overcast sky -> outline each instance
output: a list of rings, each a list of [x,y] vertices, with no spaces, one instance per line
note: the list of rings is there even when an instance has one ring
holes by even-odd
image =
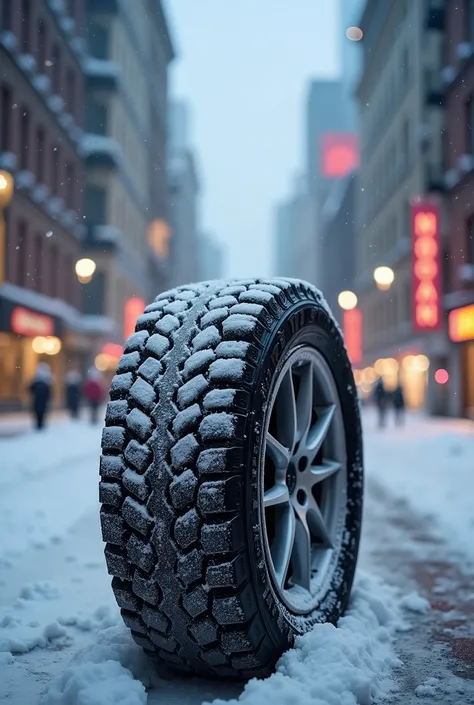
[[[296,174],[303,166],[304,105],[308,82],[313,77],[334,77],[339,69],[337,1],[332,0],[176,0],[167,0],[166,6],[178,55],[171,72],[171,89],[174,96],[188,100],[192,113],[192,142],[196,150],[201,183],[201,224],[227,246],[227,276],[249,276],[272,273],[273,205],[290,191]]]

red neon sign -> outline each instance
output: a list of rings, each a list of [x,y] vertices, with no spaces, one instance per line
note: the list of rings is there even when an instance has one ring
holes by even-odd
[[[411,209],[411,217],[413,252],[413,327],[416,331],[439,330],[442,324],[441,293],[441,268],[439,238],[439,209],[434,203],[413,203]]]
[[[345,343],[350,360],[353,365],[361,363],[362,357],[362,318],[360,308],[355,308],[350,310],[345,310],[343,316],[343,331]]]
[[[54,321],[51,317],[33,312],[22,307],[17,307],[13,309],[11,317],[11,328],[14,334],[32,337],[41,336],[46,337],[54,335]]]
[[[145,306],[145,302],[140,297],[134,297],[127,300],[125,304],[124,317],[124,337],[126,341],[135,331],[136,319],[143,313]]]
[[[338,178],[346,176],[358,166],[359,159],[357,138],[355,134],[351,133],[328,133],[322,135],[322,161],[321,166],[323,178]]]
[[[123,353],[123,346],[117,344],[111,343],[107,343],[103,345],[101,352],[102,353],[118,360],[119,360]]]

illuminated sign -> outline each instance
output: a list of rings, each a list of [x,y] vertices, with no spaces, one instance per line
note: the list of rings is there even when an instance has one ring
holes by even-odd
[[[362,357],[362,318],[360,308],[352,308],[354,309],[344,311],[343,318],[343,331],[345,343],[350,360],[353,365],[361,363]]]
[[[127,300],[125,304],[124,317],[124,339],[126,340],[135,332],[136,320],[143,313],[145,306],[145,302],[140,298],[134,297]]]
[[[346,176],[358,166],[359,159],[357,138],[354,133],[327,133],[322,135],[321,152],[322,157],[321,166],[322,175],[326,178],[338,178]]]
[[[123,346],[117,344],[111,343],[105,343],[102,348],[101,353],[117,360],[119,360],[123,353]]]
[[[439,212],[437,206],[432,203],[414,203],[411,207],[411,216],[413,255],[413,327],[416,331],[439,330],[442,324],[440,255],[439,240]]]
[[[456,342],[460,342],[474,339],[474,304],[456,309],[450,312],[448,320],[449,334],[451,341]]]
[[[150,246],[159,258],[164,259],[168,257],[169,251],[170,228],[166,222],[162,219],[156,219],[149,224],[148,229],[148,240]]]
[[[13,309],[11,317],[11,330],[16,334],[31,337],[35,337],[39,336],[48,337],[53,335],[55,327],[54,323],[54,319],[48,316],[36,313],[21,307],[17,307]]]

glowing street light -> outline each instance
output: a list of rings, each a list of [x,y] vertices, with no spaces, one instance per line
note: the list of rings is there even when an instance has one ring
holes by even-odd
[[[88,258],[82,258],[76,262],[75,268],[76,274],[80,283],[86,283],[90,282],[94,273],[96,269],[96,263],[92,259]]]
[[[3,212],[9,205],[13,196],[14,182],[12,175],[8,172],[4,171],[0,171],[0,285],[3,284],[5,276],[5,222]]]
[[[344,310],[350,310],[354,309],[357,305],[358,299],[355,293],[347,290],[348,291],[343,291],[339,293],[338,299],[338,303],[340,307]]]
[[[377,267],[374,271],[374,279],[379,290],[384,291],[388,290],[391,286],[395,278],[394,271],[390,267],[383,266]]]

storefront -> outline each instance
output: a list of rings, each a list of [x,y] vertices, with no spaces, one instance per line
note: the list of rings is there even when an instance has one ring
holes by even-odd
[[[451,311],[449,315],[449,336],[451,341],[456,344],[459,353],[460,373],[461,411],[462,415],[468,418],[474,419],[474,303]]]
[[[403,390],[406,407],[412,410],[420,410],[425,404],[430,362],[427,356],[414,349],[396,357],[380,358],[375,360],[373,364],[361,370],[355,370],[355,376],[362,398],[369,398],[372,392],[374,384],[378,379],[382,378],[385,390],[389,392],[393,391],[400,381]]]

